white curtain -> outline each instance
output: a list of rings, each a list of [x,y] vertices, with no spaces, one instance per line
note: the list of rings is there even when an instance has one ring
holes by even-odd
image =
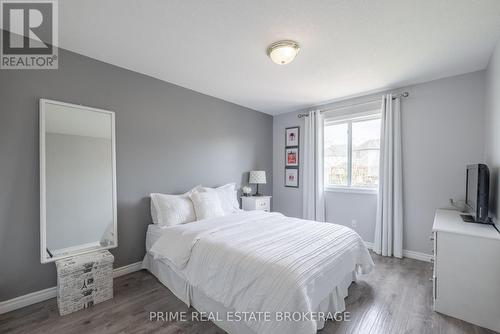
[[[378,201],[375,234],[375,252],[384,256],[393,256],[401,258],[403,255],[403,197],[402,172],[401,118],[400,105],[400,98],[393,99],[391,94],[383,95],[381,115],[380,170]]]
[[[309,111],[309,115],[305,118],[304,135],[303,170],[303,218],[308,220],[325,221],[324,187],[323,178],[323,118],[319,110]]]

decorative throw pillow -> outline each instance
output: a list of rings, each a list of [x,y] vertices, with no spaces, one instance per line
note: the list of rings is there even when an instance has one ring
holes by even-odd
[[[175,195],[156,193],[150,194],[151,200],[151,214],[153,222],[161,226],[170,226],[192,222],[196,220],[196,217],[192,201],[189,196],[194,193],[201,190],[201,186],[198,186],[181,195]]]
[[[203,187],[203,191],[208,192],[214,192],[218,195],[224,214],[228,214],[233,213],[239,210],[239,203],[237,199],[236,183],[230,183],[217,188],[211,188]]]
[[[196,215],[197,220],[217,217],[225,215],[219,198],[216,192],[208,191],[210,192],[196,192],[191,194],[190,197],[192,201]]]

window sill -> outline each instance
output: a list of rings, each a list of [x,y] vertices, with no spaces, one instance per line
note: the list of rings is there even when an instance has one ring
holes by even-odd
[[[377,195],[378,193],[378,189],[376,188],[366,188],[346,187],[325,187],[325,192],[345,193],[366,194]]]

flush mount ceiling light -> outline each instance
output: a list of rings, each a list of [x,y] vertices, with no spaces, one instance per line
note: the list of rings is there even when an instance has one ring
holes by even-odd
[[[300,49],[299,45],[295,42],[290,40],[283,40],[274,43],[269,46],[267,50],[267,54],[273,62],[277,64],[282,65],[288,64],[294,60]]]

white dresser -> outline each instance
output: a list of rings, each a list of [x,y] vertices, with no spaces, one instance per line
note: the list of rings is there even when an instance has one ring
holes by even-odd
[[[433,282],[434,286],[434,310],[441,313],[484,327],[500,332],[500,235],[493,226],[463,222],[458,211],[450,210],[437,210],[433,226],[434,260]]]
[[[271,205],[270,204],[271,196],[243,196],[242,198],[241,196],[242,202],[242,209],[246,211],[257,210],[263,210],[267,212],[270,212]]]

